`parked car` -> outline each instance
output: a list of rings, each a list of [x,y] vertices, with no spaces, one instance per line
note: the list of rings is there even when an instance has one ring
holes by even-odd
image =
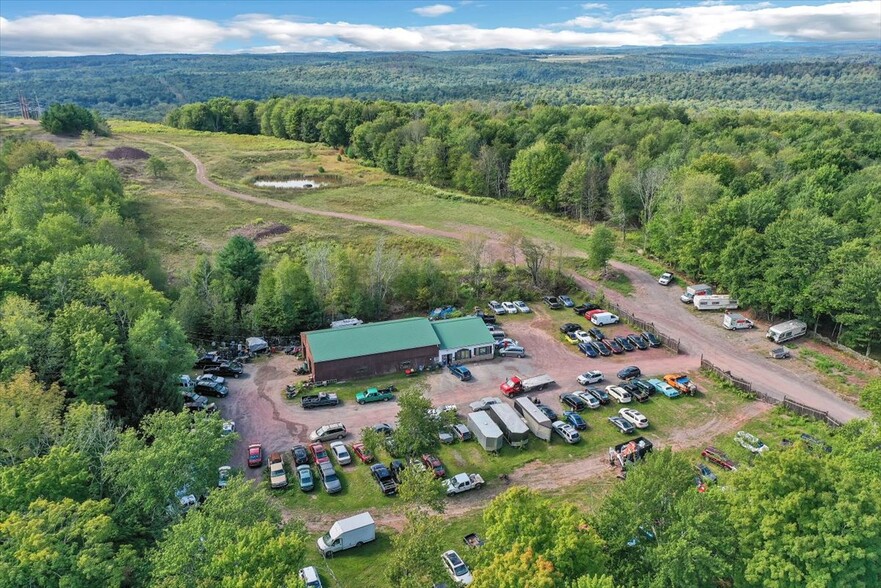
[[[631,352],[635,351],[634,345],[630,342],[628,338],[619,336],[614,338],[615,341],[627,352]]]
[[[489,308],[496,314],[500,315],[503,314],[507,314],[507,312],[502,304],[495,300],[491,300],[488,304]]]
[[[578,315],[583,316],[588,312],[592,310],[595,310],[600,308],[597,304],[586,303],[581,305],[576,306],[573,308],[573,312]]]
[[[603,373],[596,370],[592,370],[582,374],[577,377],[577,381],[580,385],[585,386],[591,384],[598,383],[604,379]]]
[[[630,423],[635,427],[641,429],[648,428],[649,422],[647,418],[641,412],[634,409],[626,408],[619,409],[619,415]]]
[[[448,366],[449,371],[461,381],[469,381],[472,379],[472,375],[468,368],[460,364],[452,364]]]
[[[581,438],[577,430],[569,424],[562,421],[557,420],[552,422],[552,429],[569,444],[575,444],[579,442]]]
[[[517,306],[512,302],[508,301],[503,301],[502,305],[505,310],[507,314],[517,314],[518,310]]]
[[[580,391],[574,394],[579,397],[585,404],[588,408],[593,409],[597,409],[601,407],[601,403],[597,397],[591,393],[587,391]]]
[[[396,483],[400,484],[402,479],[401,475],[406,466],[406,465],[402,460],[398,459],[394,459],[390,462],[389,469]]]
[[[588,331],[591,335],[595,341],[604,341],[606,337],[604,333],[600,329],[596,327],[591,327]]]
[[[593,387],[588,387],[585,391],[595,396],[602,405],[606,405],[610,403],[611,399],[606,391],[601,388]]]
[[[309,566],[299,570],[299,575],[302,580],[306,588],[323,588],[317,570],[314,566]]]
[[[225,488],[228,484],[232,474],[232,468],[229,466],[222,466],[218,468],[218,481],[217,488]]]
[[[330,459],[323,445],[319,443],[312,443],[309,448],[312,455],[313,460],[315,464],[320,465],[321,463],[329,461]]]
[[[642,379],[635,379],[631,381],[631,385],[632,384],[649,395],[653,395],[657,391],[654,386],[647,381]]]
[[[521,358],[525,357],[525,350],[522,346],[516,345],[511,345],[498,350],[498,355],[501,357],[516,357]]]
[[[605,357],[612,355],[612,352],[608,345],[603,341],[599,340],[595,340],[593,344],[599,353],[601,355]]]
[[[559,297],[558,295],[558,300],[562,303],[564,307],[569,308],[573,308],[575,305],[572,299],[567,295],[560,295]]]
[[[628,421],[620,416],[612,416],[608,418],[609,422],[618,429],[621,433],[626,434],[633,434],[635,430],[632,424]]]
[[[236,432],[236,425],[235,421],[231,420],[225,420],[222,424],[222,432],[221,430],[222,435],[228,435]]]
[[[641,370],[636,366],[627,366],[619,371],[617,374],[618,378],[622,380],[628,380],[632,379],[637,378],[641,375]]]
[[[255,468],[262,467],[263,463],[263,458],[262,445],[258,443],[251,443],[248,448],[248,467]]]
[[[341,423],[330,423],[332,424],[323,425],[314,431],[311,432],[309,437],[311,441],[319,441],[321,442],[344,438],[347,434],[347,428]]]
[[[560,332],[564,334],[582,329],[581,325],[574,323],[564,323],[560,328]]]
[[[362,463],[367,464],[371,463],[374,459],[373,455],[367,447],[362,443],[354,443],[352,446],[352,450],[355,455]]]
[[[753,453],[759,454],[763,453],[770,448],[756,436],[744,431],[738,431],[735,436],[735,441],[745,449]]]
[[[229,394],[229,390],[226,385],[211,381],[205,380],[197,381],[193,390],[195,392],[204,396],[209,396],[221,398],[225,398]]]
[[[717,476],[705,463],[699,463],[694,466],[700,477],[704,482],[711,483],[717,483]]]
[[[505,348],[512,345],[519,345],[519,342],[511,338],[507,337],[495,341],[494,344],[496,348]]]
[[[832,447],[823,441],[809,434],[805,433],[800,433],[800,439],[807,445],[808,449],[812,449],[816,448],[828,453],[832,452]]]
[[[542,404],[538,404],[537,407],[540,411],[552,421],[558,420],[558,416],[555,411],[546,405]]]
[[[205,381],[212,382],[223,385],[227,380],[223,377],[209,373],[204,373],[197,377],[195,382],[192,382],[192,386],[195,386],[196,382]]]
[[[680,392],[665,382],[659,379],[651,379],[647,382],[654,387],[656,391],[661,393],[670,398],[675,398],[681,396]]]
[[[627,339],[636,347],[640,350],[647,350],[649,346],[646,340],[642,336],[632,333],[627,335]]]
[[[352,461],[351,455],[343,442],[339,441],[335,441],[330,444],[330,448],[339,465],[349,465]]]
[[[196,361],[193,366],[194,369],[203,369],[210,366],[218,365],[223,362],[222,358],[215,352],[212,352],[201,355]]]
[[[286,487],[288,484],[286,473],[282,456],[280,452],[275,452],[270,455],[269,461],[270,477],[270,485],[273,489]]]
[[[440,478],[445,477],[446,473],[443,463],[435,456],[431,454],[423,454],[421,457],[421,462],[429,469],[433,471],[435,477]]]
[[[620,318],[616,315],[609,312],[601,312],[591,316],[590,321],[595,325],[599,326],[603,326],[615,324],[619,322]]]
[[[632,382],[628,382],[626,383],[620,383],[619,385],[630,393],[632,397],[636,400],[641,403],[646,402],[650,399],[650,393],[646,390],[637,386]]]
[[[732,471],[737,470],[736,465],[728,456],[724,451],[712,446],[708,446],[701,452],[701,456],[727,470]]]
[[[371,474],[383,493],[385,495],[389,496],[397,493],[397,484],[394,480],[390,471],[383,463],[378,463],[370,466]]]
[[[301,445],[294,445],[291,450],[292,458],[293,462],[295,466],[305,465],[309,463],[309,455],[305,447]]]
[[[599,354],[597,347],[593,342],[587,342],[583,343],[578,343],[578,349],[582,352],[587,356],[591,358],[596,358]]]
[[[244,373],[243,364],[233,361],[225,361],[217,365],[211,365],[204,368],[204,374],[207,374],[221,376],[237,378]]]
[[[329,461],[319,463],[319,473],[327,494],[334,494],[340,492],[342,489],[342,484],[333,466]]]
[[[664,272],[658,280],[658,283],[663,286],[669,286],[673,281],[674,277],[672,273],[668,272]]]
[[[554,296],[545,296],[542,300],[549,308],[554,310],[561,309],[563,306],[558,298]]]
[[[648,343],[650,347],[655,348],[659,348],[662,344],[660,340],[652,333],[647,331],[642,332],[642,336]]]
[[[581,411],[587,408],[586,402],[580,397],[572,393],[564,393],[559,396],[559,399],[562,404],[576,411]]]
[[[791,354],[790,350],[784,347],[777,347],[770,350],[769,354],[771,358],[776,359],[786,359],[791,357]]]
[[[393,385],[380,389],[372,387],[357,393],[355,397],[357,403],[362,405],[364,404],[383,401],[389,401],[394,399],[394,395],[393,393],[397,388]]]
[[[584,331],[573,331],[564,333],[564,337],[565,341],[571,344],[577,345],[581,341],[576,333],[582,332]]]
[[[576,412],[572,411],[564,411],[563,416],[564,420],[574,428],[579,431],[585,430],[589,427],[583,417]]]
[[[611,349],[612,353],[617,354],[622,354],[624,351],[624,349],[617,340],[613,338],[609,338],[603,342]]]
[[[513,303],[518,312],[523,313],[531,313],[530,307],[523,301],[519,300],[515,300]]]
[[[451,550],[441,554],[442,561],[445,568],[453,580],[458,585],[467,585],[471,584],[473,580],[472,575],[468,567],[460,557],[457,552]]]
[[[472,434],[470,430],[463,424],[457,424],[452,427],[453,434],[460,440],[464,442],[472,439]]]
[[[570,334],[574,335],[579,342],[590,342],[593,340],[590,334],[583,330],[577,330]]]
[[[622,404],[626,403],[630,403],[632,399],[631,395],[624,389],[619,386],[609,385],[605,389],[609,396],[618,402]]]

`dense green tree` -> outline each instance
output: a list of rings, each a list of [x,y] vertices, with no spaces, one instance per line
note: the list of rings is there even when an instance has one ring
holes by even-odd
[[[55,383],[45,388],[30,371],[24,370],[7,381],[0,380],[0,464],[13,464],[25,459],[41,455],[50,447],[61,431],[61,416],[64,403],[64,394]]]
[[[62,104],[53,103],[43,113],[40,119],[40,124],[43,129],[52,134],[59,135],[78,135],[86,129],[100,135],[109,135],[109,128],[99,115],[75,104],[69,103]]]
[[[58,443],[71,449],[87,459],[87,465],[97,496],[103,496],[103,490],[106,477],[104,470],[105,460],[115,447],[118,441],[120,431],[105,405],[89,404],[82,402],[74,402],[68,408],[65,414],[62,433]]]
[[[431,402],[417,389],[407,389],[399,393],[397,398],[399,409],[396,419],[397,425],[392,436],[396,449],[402,456],[417,457],[424,453],[429,453],[439,445],[438,436],[442,422],[428,413],[432,408]]]
[[[49,322],[36,303],[16,295],[9,295],[0,302],[0,381],[7,380],[23,369],[39,370],[45,362],[45,353],[49,335]]]
[[[48,308],[59,308],[72,301],[94,302],[98,299],[92,281],[104,275],[119,275],[127,273],[129,266],[125,259],[110,247],[105,245],[85,245],[72,251],[62,253],[50,262],[44,262],[32,274],[32,289]]]
[[[226,298],[234,304],[236,316],[241,317],[244,306],[253,303],[255,298],[264,259],[253,241],[241,236],[235,236],[229,240],[217,255],[217,261],[216,266],[219,280]]]
[[[106,404],[111,406],[116,403],[113,398],[116,393],[113,387],[119,379],[119,370],[123,362],[118,344],[115,339],[105,339],[97,330],[92,329],[78,332],[72,336],[70,354],[62,372],[62,379],[68,391],[85,402]]]
[[[569,164],[569,159],[563,147],[559,144],[539,142],[532,146],[519,152],[511,164],[508,180],[508,184],[512,190],[519,192],[543,209],[552,210],[557,209],[557,195],[558,185]]]
[[[615,237],[611,230],[604,225],[598,225],[593,230],[588,240],[588,263],[592,269],[605,271],[608,262],[614,253],[615,249]]]
[[[295,262],[289,256],[284,256],[274,267],[265,269],[261,276],[252,313],[254,325],[260,332],[271,334],[291,334],[317,327],[321,322],[321,312],[309,276],[303,266]]]
[[[434,512],[443,513],[445,509],[446,493],[446,488],[430,469],[421,469],[414,467],[407,467],[400,475],[400,483],[398,489],[398,496],[402,502],[426,507]]]
[[[96,296],[106,307],[123,333],[127,333],[140,318],[147,313],[152,312],[158,314],[164,311],[168,306],[168,302],[162,294],[153,289],[152,285],[143,277],[135,275],[109,275],[105,274],[91,280],[91,286]]]
[[[0,468],[0,520],[4,514],[13,511],[26,511],[31,503],[39,499],[58,502],[67,497],[80,502],[90,498],[94,498],[87,457],[68,447],[54,445],[46,455],[27,459],[16,465]]]
[[[386,568],[384,576],[389,585],[404,588],[420,588],[426,586],[431,586],[444,580],[446,573],[439,556],[445,549],[442,532],[444,522],[441,517],[424,513],[417,510],[412,510],[407,512],[407,522],[403,530],[392,537],[392,549],[395,556]]]

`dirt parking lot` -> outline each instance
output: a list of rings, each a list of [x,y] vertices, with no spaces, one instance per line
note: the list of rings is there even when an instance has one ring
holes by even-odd
[[[695,369],[700,362],[694,356],[674,355],[663,349],[651,349],[591,360],[579,352],[575,346],[560,341],[556,335],[559,325],[565,322],[579,322],[586,326],[586,321],[577,319],[570,310],[552,311],[537,309],[531,316],[501,321],[506,333],[521,343],[527,351],[527,357],[498,359],[468,365],[474,377],[471,382],[461,382],[446,371],[428,374],[416,381],[424,386],[424,392],[434,405],[457,404],[462,415],[468,412],[467,404],[485,396],[500,395],[499,386],[508,376],[518,374],[527,377],[547,372],[558,384],[536,394],[551,406],[559,407],[558,394],[579,388],[575,377],[585,371],[598,369],[606,375],[607,383],[617,382],[616,372],[626,365],[638,365],[647,375]],[[301,362],[292,356],[276,355],[246,366],[246,376],[230,380],[230,396],[217,402],[223,418],[235,420],[240,439],[234,450],[232,465],[245,471],[248,477],[259,478],[263,470],[246,468],[246,445],[255,442],[263,443],[265,452],[288,451],[294,443],[308,443],[308,433],[325,423],[343,422],[350,431],[349,442],[356,437],[361,428],[382,422],[393,423],[399,406],[394,402],[361,405],[347,400],[335,407],[304,411],[298,403],[284,400],[284,387],[297,379],[292,372]],[[625,334],[632,331],[626,324],[603,329],[607,335]]]

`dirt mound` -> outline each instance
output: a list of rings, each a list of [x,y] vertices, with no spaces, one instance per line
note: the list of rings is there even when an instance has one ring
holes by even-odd
[[[250,224],[230,231],[230,235],[244,236],[257,242],[281,235],[291,231],[289,226],[280,223],[270,222],[271,223],[262,222],[255,224]]]
[[[150,154],[140,149],[131,147],[121,146],[108,151],[103,156],[110,160],[142,160],[149,159]]]

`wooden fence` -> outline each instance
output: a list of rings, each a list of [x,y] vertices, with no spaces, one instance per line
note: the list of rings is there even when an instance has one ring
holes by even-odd
[[[739,390],[744,392],[753,398],[770,404],[782,406],[786,409],[800,415],[823,421],[830,426],[836,427],[841,426],[841,422],[829,415],[828,411],[822,411],[796,401],[785,395],[781,398],[776,397],[755,389],[750,382],[734,375],[729,371],[723,370],[701,356],[701,368],[715,374],[726,381]]]

